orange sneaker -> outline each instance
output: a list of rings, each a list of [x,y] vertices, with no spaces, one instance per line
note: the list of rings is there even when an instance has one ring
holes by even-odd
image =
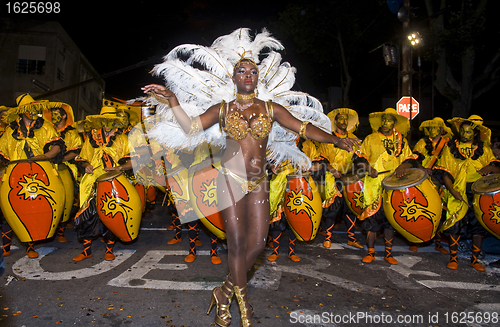
[[[196,259],[196,255],[190,254],[184,258],[184,261],[188,263],[191,263]]]
[[[57,241],[60,243],[64,243],[67,242],[67,238],[63,235],[58,235],[57,237]]]
[[[438,247],[437,245],[435,248],[435,250],[444,254],[448,254],[449,252],[448,250],[441,246]]]
[[[410,252],[411,251],[417,252],[418,251],[418,247],[415,245],[411,245],[409,248]]]
[[[335,223],[333,227],[335,229],[341,228],[339,227],[341,226],[337,223]]]
[[[170,242],[169,240],[167,244],[171,245],[179,243],[182,241],[182,238],[174,238],[170,240]]]
[[[456,270],[458,267],[458,263],[453,261],[451,261],[447,264],[447,268],[449,269]]]
[[[11,251],[10,250],[8,251],[3,250],[3,256],[6,257],[11,255]]]
[[[272,254],[267,258],[269,262],[270,261],[271,261],[273,262],[277,260],[279,256],[280,255]]]
[[[111,261],[115,259],[115,255],[113,253],[107,252],[106,252],[104,257],[106,261]]]
[[[27,252],[27,256],[32,259],[32,258],[36,258],[40,255],[34,250],[31,250]]]
[[[212,264],[216,265],[221,264],[222,261],[221,260],[219,256],[211,256],[211,260]]]
[[[80,253],[80,254],[74,257],[73,260],[74,261],[78,261],[76,262],[80,261],[84,260],[84,259],[92,257],[92,254],[86,255],[84,253]]]
[[[331,246],[331,241],[324,241],[323,246],[326,248],[330,248]]]
[[[198,239],[195,241],[195,245],[198,247],[202,246],[204,244],[201,242],[202,241]]]
[[[474,263],[472,263],[469,265],[475,269],[475,270],[480,271],[485,271],[485,267],[481,264],[478,262]]]
[[[349,241],[348,240],[347,245],[356,247],[357,248],[364,249],[364,246],[359,243],[360,242],[354,241]]]
[[[168,231],[174,230],[174,226],[173,225],[169,225],[167,228]]]
[[[375,249],[373,248],[368,248],[368,253],[362,260],[362,262],[366,263],[370,263],[375,260]]]
[[[298,262],[302,259],[296,255],[289,255],[288,258],[295,262]]]
[[[397,265],[398,263],[398,261],[394,258],[392,256],[386,257],[388,256],[384,257],[384,260],[393,265]]]
[[[68,222],[66,226],[66,228],[72,228],[75,226],[73,224]]]

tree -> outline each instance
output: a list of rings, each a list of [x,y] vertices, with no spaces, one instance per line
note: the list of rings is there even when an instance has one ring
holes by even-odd
[[[459,1],[433,0],[425,0],[425,5],[428,17],[433,46],[428,58],[435,61],[437,65],[434,85],[438,91],[452,103],[453,107],[452,116],[468,117],[473,101],[497,85],[500,77],[500,48],[497,42],[499,30],[499,24],[487,19],[489,14],[487,10],[488,0],[463,0]],[[491,13],[497,11],[493,8],[489,8]]]

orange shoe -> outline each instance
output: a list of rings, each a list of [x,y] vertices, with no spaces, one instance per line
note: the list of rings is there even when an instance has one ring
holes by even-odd
[[[173,225],[169,225],[167,228],[168,231],[174,230],[174,226]]]
[[[66,228],[73,228],[74,226],[72,223],[68,222],[66,226]]]
[[[324,241],[323,246],[326,248],[330,248],[331,246],[331,241]]]
[[[270,261],[271,261],[273,262],[277,260],[279,256],[280,255],[272,254],[267,258],[269,262]]]
[[[29,250],[31,251],[27,251],[27,256],[31,259],[36,258],[40,255],[34,250]]]
[[[57,241],[60,243],[64,243],[67,242],[67,238],[63,235],[58,235],[57,237]]]
[[[481,264],[478,262],[474,263],[472,263],[469,265],[475,269],[475,270],[480,271],[485,271],[485,267]]]
[[[409,248],[410,252],[411,251],[417,252],[418,251],[418,247],[415,245],[411,245]]]
[[[196,259],[196,255],[190,254],[184,258],[184,261],[188,263],[191,263]]]
[[[204,244],[201,242],[202,241],[198,239],[195,241],[195,245],[198,247],[202,246]]]
[[[302,259],[296,255],[289,255],[288,258],[295,262],[298,262]]]
[[[6,257],[11,255],[11,251],[9,250],[10,251],[5,251],[3,252],[3,256]]]
[[[364,249],[364,246],[359,243],[360,242],[354,241],[349,241],[348,240],[347,245],[356,247],[357,248]]]
[[[370,263],[375,260],[375,249],[373,248],[368,248],[368,253],[362,260],[362,262],[366,263]]]
[[[86,255],[84,253],[80,253],[80,254],[74,257],[73,260],[73,261],[77,261],[78,262],[84,260],[84,259],[92,257],[92,254]]]
[[[170,240],[170,242],[169,240],[167,244],[171,245],[179,243],[182,241],[182,238],[174,238]]]
[[[441,246],[438,247],[437,245],[435,248],[435,250],[444,254],[448,254],[449,252],[448,250]]]
[[[222,261],[221,260],[219,256],[214,256],[216,255],[212,256],[211,255],[211,260],[212,264],[216,265],[221,264]]]
[[[456,270],[458,267],[458,263],[453,261],[451,261],[447,264],[447,268],[449,269]]]
[[[393,265],[397,265],[398,263],[398,261],[394,258],[392,256],[386,257],[388,256],[384,257],[384,260]]]
[[[339,227],[341,226],[337,223],[335,223],[333,227],[335,229],[341,228]]]
[[[106,252],[104,257],[106,261],[111,261],[115,259],[115,255],[114,254],[110,252]]]

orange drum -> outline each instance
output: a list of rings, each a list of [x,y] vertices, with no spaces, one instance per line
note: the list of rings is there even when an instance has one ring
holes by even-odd
[[[349,173],[341,177],[341,181],[343,186],[343,197],[349,209],[357,216],[361,214],[363,210],[363,196],[364,184],[362,180],[359,176],[355,174]]]
[[[186,209],[189,202],[188,179],[188,169],[181,165],[167,172],[167,181],[174,203],[179,214],[180,215],[184,214],[184,210]]]
[[[395,229],[409,241],[413,243],[420,243],[428,241],[432,239],[437,231],[441,217],[442,209],[441,199],[434,185],[430,180],[425,170],[416,168],[411,168],[406,171],[406,176],[399,178],[393,173],[389,175],[381,182],[384,189],[383,200],[383,206],[386,217],[394,229]]]
[[[318,188],[312,178],[310,173],[305,173],[301,175],[287,175],[287,184],[285,193],[284,208],[285,216],[293,232],[300,241],[309,241],[314,239],[319,228],[322,215],[322,200]]]
[[[206,227],[216,236],[221,239],[225,239],[226,237],[225,229],[221,213],[218,207],[217,194],[217,176],[219,172],[216,168],[212,168],[210,159],[194,166],[189,169],[194,172],[189,174],[189,189],[190,199],[194,210],[197,216]]]
[[[146,201],[146,189],[144,185],[139,183],[135,183],[133,184],[140,198],[141,204],[141,209],[143,213],[145,211]]]
[[[5,218],[21,242],[29,242],[43,240],[52,237],[55,233],[63,213],[65,201],[65,196],[64,187],[55,167],[50,161],[41,161],[19,160],[10,162],[7,167],[0,186],[0,205]]]
[[[74,182],[71,173],[69,169],[65,164],[61,163],[62,164],[58,164],[58,172],[64,187],[65,195],[65,202],[63,214],[61,222],[65,222],[68,221],[74,204]]]
[[[474,195],[473,205],[476,218],[485,229],[497,238],[500,238],[500,174],[492,174],[487,176],[482,177],[472,184],[472,188]]]
[[[141,208],[142,204],[139,195],[134,187],[121,171],[110,171],[100,176],[97,180],[97,189],[96,204],[99,217],[105,226],[114,234],[124,242],[128,242],[134,240],[138,234],[141,222],[142,213]]]

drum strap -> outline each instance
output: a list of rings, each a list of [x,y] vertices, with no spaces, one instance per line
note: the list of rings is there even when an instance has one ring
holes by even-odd
[[[430,162],[428,168],[432,168],[436,162],[443,149],[445,144],[446,144],[446,139],[442,137],[436,147],[432,153],[433,155],[433,157]]]

